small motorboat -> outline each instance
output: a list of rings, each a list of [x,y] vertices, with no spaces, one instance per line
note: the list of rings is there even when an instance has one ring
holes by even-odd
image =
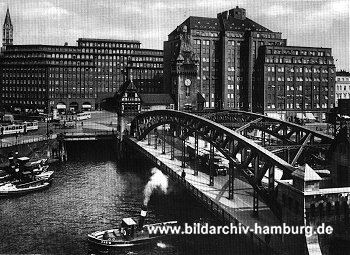
[[[10,179],[11,175],[9,174],[4,170],[0,170],[0,183],[1,183]]]
[[[0,196],[7,196],[22,195],[27,193],[36,191],[44,189],[48,187],[51,183],[51,181],[49,180],[43,179],[45,180],[38,180],[30,182],[18,184],[12,183],[7,183],[0,185]]]
[[[153,224],[143,225],[144,219],[146,215],[146,211],[141,211],[140,219],[138,224],[131,218],[123,218],[119,229],[113,229],[101,231],[97,231],[88,235],[88,240],[91,244],[99,246],[105,248],[122,248],[145,245],[149,244],[167,236],[175,235],[169,232],[167,233],[151,233],[155,228],[160,227],[173,226],[177,226],[177,221],[171,221]]]

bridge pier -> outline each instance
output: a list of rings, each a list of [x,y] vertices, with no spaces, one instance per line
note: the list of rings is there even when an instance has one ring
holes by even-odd
[[[180,137],[182,145],[180,146],[182,147],[181,150],[181,167],[183,167],[184,169],[185,165],[185,158],[186,154],[185,149],[185,129],[183,128],[181,128],[181,135]]]
[[[265,147],[265,143],[266,145],[265,140],[265,135],[266,137],[264,130],[262,133],[262,147]]]
[[[211,143],[210,145],[210,149],[209,162],[209,176],[210,174],[209,178],[210,178],[209,182],[209,186],[213,186],[214,184],[214,174],[213,176],[214,168],[213,170],[214,166],[214,147]]]
[[[174,160],[175,148],[175,143],[174,132],[176,131],[172,130],[171,131],[171,135],[170,133],[171,141],[171,160]]]
[[[148,145],[151,145],[151,135],[149,132],[147,136],[148,140]]]
[[[234,167],[234,163],[231,161],[229,161],[229,199],[233,199],[234,197],[234,186],[235,174],[236,168]]]
[[[257,192],[254,189],[253,196],[253,217],[258,218],[259,216],[259,201]]]
[[[259,203],[258,194],[255,189],[253,193],[253,217],[256,217],[256,219],[259,215]],[[259,168],[260,170],[259,161],[259,155],[257,155],[254,160],[253,163],[254,171],[254,175],[257,176],[259,175]]]
[[[274,189],[275,173],[275,166],[271,166],[268,171],[269,171],[268,174],[268,189],[271,191],[275,190]]]
[[[158,139],[158,131],[157,133],[156,128],[154,132],[155,136],[154,139],[155,143],[154,144],[154,148],[157,149]]]
[[[198,163],[199,159],[198,154],[199,149],[198,144],[198,135],[195,131],[195,164],[194,175],[197,176],[198,176],[199,162]]]
[[[163,132],[162,147],[162,154],[165,154],[165,146],[166,142],[165,139],[166,141],[165,128],[165,123],[163,126]]]

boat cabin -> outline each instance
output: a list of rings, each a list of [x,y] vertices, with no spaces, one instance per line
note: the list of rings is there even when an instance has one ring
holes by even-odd
[[[21,165],[25,165],[28,161],[29,163],[30,158],[28,157],[21,157],[17,159],[19,164]]]
[[[120,231],[124,237],[128,237],[132,238],[134,236],[135,230],[137,223],[131,218],[123,218],[122,221],[120,229]]]

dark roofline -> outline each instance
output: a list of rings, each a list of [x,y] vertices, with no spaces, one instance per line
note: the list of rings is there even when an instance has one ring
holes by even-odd
[[[141,48],[137,48],[139,49],[134,49],[134,53],[137,53],[137,51],[152,51],[159,52],[163,52],[163,50],[157,49],[153,49]]]
[[[77,42],[81,41],[92,42],[113,42],[118,43],[116,42],[127,43],[134,43],[141,44],[141,42],[136,40],[130,40],[114,39],[106,39],[90,38],[78,38]]]
[[[18,47],[55,47],[72,48],[81,49],[81,47],[74,45],[54,45],[38,44],[16,44],[14,45],[8,45],[7,48]]]
[[[343,70],[339,70],[341,71],[336,71],[336,76],[350,76],[350,72]]]

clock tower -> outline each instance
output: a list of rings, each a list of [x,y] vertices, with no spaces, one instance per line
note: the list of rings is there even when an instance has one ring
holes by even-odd
[[[172,93],[174,97],[176,104],[176,109],[183,111],[192,111],[203,110],[204,100],[200,94],[199,87],[197,79],[199,59],[194,52],[192,46],[191,41],[188,34],[186,25],[182,26],[184,27],[179,27],[179,45],[180,43],[179,52],[174,63],[173,61],[172,74]]]
[[[3,26],[3,46],[5,47],[8,45],[12,45],[13,43],[13,28],[10,16],[9,8],[7,8],[7,10],[5,20]]]

